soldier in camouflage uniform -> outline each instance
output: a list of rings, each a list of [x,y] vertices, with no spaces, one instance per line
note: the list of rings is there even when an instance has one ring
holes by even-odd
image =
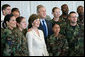
[[[77,10],[78,16],[78,24],[81,25],[79,26],[84,25],[84,7],[82,6],[78,6]]]
[[[64,36],[60,34],[59,35],[60,30],[60,26],[58,24],[54,24],[53,29],[54,34],[50,36],[51,37],[47,39],[47,45],[48,51],[50,56],[67,56],[68,54],[68,46],[67,39],[64,37],[66,36]]]
[[[27,35],[23,35],[27,33],[24,33],[26,30],[26,21],[24,17],[20,16],[21,17],[16,18],[17,23],[17,27],[14,31],[16,39],[17,37],[18,39],[18,46],[20,46],[18,50],[20,51],[17,51],[17,55],[20,56],[28,56],[29,55],[28,50],[27,42],[27,38],[25,36]],[[24,30],[25,28],[25,31]]]
[[[16,28],[16,18],[11,14],[9,14],[5,16],[3,24],[5,24],[2,26],[6,29],[4,29],[1,37],[1,55],[4,56],[14,56],[16,53],[16,45],[17,47],[16,42],[16,38],[14,37],[13,30],[15,26]],[[4,26],[5,25],[7,26]]]
[[[52,25],[55,23],[61,24],[60,23],[59,19],[60,15],[60,9],[58,7],[54,7],[52,10],[52,13],[54,17],[53,18],[51,21]]]
[[[69,48],[69,56],[80,56],[80,45],[82,44],[83,45],[81,42],[82,40],[79,36],[80,27],[79,26],[77,23],[77,16],[76,12],[71,12],[70,11],[69,16],[70,23],[67,24],[66,31],[66,37],[68,42]]]
[[[68,13],[69,9],[67,4],[63,4],[61,7],[62,13],[59,20],[61,24],[60,27],[61,25],[61,29],[60,33],[64,35],[65,35],[66,25],[68,22],[69,24],[68,17]]]
[[[60,25],[61,29],[60,33],[64,35],[65,35],[65,31],[66,21],[64,21],[59,18],[60,16],[60,9],[58,7],[54,7],[52,10],[52,13],[54,17],[53,18],[51,21],[52,25],[53,24],[55,23]]]
[[[62,14],[60,17],[60,20],[63,24],[63,22],[66,23],[68,22],[68,13],[69,9],[67,4],[64,4],[61,6]]]
[[[10,15],[6,16],[4,20],[5,20],[5,24],[7,24],[6,29],[4,31],[3,35],[2,35],[2,37],[1,37],[1,47],[2,47],[2,54],[3,56],[28,56],[28,49],[27,48],[26,38],[24,37],[24,34],[20,30],[13,27],[16,27],[16,18],[13,15],[10,16]],[[8,19],[10,19],[9,22]],[[6,23],[8,21],[8,23]],[[10,18],[11,18],[11,19]],[[11,22],[11,23],[10,23]],[[4,27],[4,26],[3,26]]]
[[[82,6],[78,6],[77,10],[78,16],[78,22],[80,29],[79,33],[80,41],[80,55],[83,55],[84,57],[84,7]]]

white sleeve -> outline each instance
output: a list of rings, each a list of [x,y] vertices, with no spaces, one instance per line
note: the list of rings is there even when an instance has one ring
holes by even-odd
[[[26,36],[28,45],[29,55],[29,56],[33,56],[33,54],[32,43],[33,42],[32,39],[32,34],[29,32],[27,32]]]

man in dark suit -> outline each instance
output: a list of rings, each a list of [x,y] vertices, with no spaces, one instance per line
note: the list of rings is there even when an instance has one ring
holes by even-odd
[[[44,6],[42,5],[38,5],[37,8],[37,13],[40,18],[40,24],[39,29],[41,29],[44,33],[45,43],[47,39],[52,33],[52,25],[50,21],[46,20],[46,10]]]

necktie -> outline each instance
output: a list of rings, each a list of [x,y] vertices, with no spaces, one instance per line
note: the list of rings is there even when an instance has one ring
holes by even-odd
[[[47,37],[46,28],[45,21],[44,20],[42,21],[43,25],[44,34],[45,38]]]

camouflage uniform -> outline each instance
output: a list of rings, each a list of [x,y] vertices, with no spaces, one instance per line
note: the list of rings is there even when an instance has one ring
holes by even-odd
[[[18,42],[17,46],[19,47],[17,52],[17,56],[28,56],[29,53],[28,52],[27,38],[25,37],[23,32],[27,31],[26,30],[21,32],[18,28],[14,29],[13,33],[14,32],[16,34],[14,34],[16,38],[18,38],[17,44]]]
[[[80,28],[79,35],[80,41],[79,42],[80,48],[80,52],[79,52],[81,56],[84,56],[84,19],[82,20],[78,19],[78,23]]]
[[[16,45],[17,47],[16,42],[16,38],[14,36],[12,31],[14,31],[9,29],[10,28],[6,28],[6,30],[5,28],[1,37],[1,45],[2,55],[5,56],[14,56],[16,53]]]
[[[82,18],[78,17],[78,24],[80,25],[84,25],[84,18],[80,19]]]
[[[3,47],[5,47],[2,45],[2,42],[1,42],[1,55],[3,54]],[[4,32],[4,29],[3,28],[1,28],[1,38]],[[2,39],[2,38],[1,39]]]
[[[63,18],[61,14],[60,19],[60,21],[66,23],[68,22],[68,18]]]
[[[58,37],[55,37],[54,34],[49,37],[51,38],[47,38],[47,45],[48,51],[50,56],[67,56],[68,52],[68,44],[66,39],[64,38],[66,37],[60,34],[59,33]]]
[[[1,34],[2,36],[4,32],[4,28],[1,28]]]
[[[15,29],[11,30],[8,28],[7,27],[4,31],[3,36],[2,34],[1,39],[2,51],[2,55],[5,56],[27,56],[28,55],[28,51],[26,45],[26,38],[24,38],[23,34],[20,32],[18,32],[20,31]],[[16,31],[15,32],[15,30],[16,30]],[[19,33],[19,34],[18,35],[18,33]],[[20,37],[21,37],[21,38],[20,39]],[[23,39],[22,40],[22,38],[23,38]]]
[[[80,29],[78,23],[76,26],[72,26],[69,24],[67,24],[66,33],[66,37],[68,42],[69,48],[69,56],[75,56],[73,55],[77,56],[81,55],[79,54],[80,50],[81,41],[82,41],[80,37],[79,38],[79,33]]]

